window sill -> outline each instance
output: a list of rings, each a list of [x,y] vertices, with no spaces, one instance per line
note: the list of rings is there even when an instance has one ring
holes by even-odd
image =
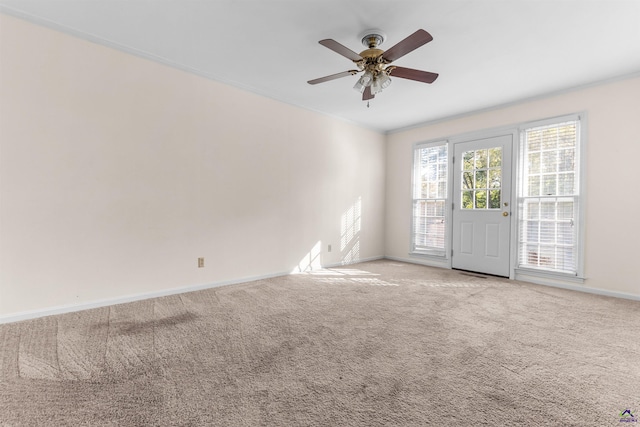
[[[408,254],[410,256],[406,261],[433,267],[444,268],[451,269],[450,259],[446,257],[445,252],[440,251],[438,252],[413,251]]]
[[[515,271],[515,280],[519,280],[543,284],[584,284],[585,278],[573,274],[556,272],[538,270],[534,269],[518,268]]]
[[[430,258],[441,260],[445,260],[447,259],[446,254],[446,252],[442,251],[413,251],[409,253],[409,256],[415,257]]]

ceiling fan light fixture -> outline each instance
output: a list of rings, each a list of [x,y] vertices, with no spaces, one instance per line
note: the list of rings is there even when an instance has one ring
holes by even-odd
[[[371,93],[375,95],[381,92],[391,84],[391,80],[386,73],[382,72],[377,75],[373,80],[371,86]]]
[[[360,77],[356,83],[353,88],[357,91],[361,93],[363,93],[366,87],[371,85],[372,80],[372,76],[373,77],[371,73],[367,71]]]
[[[374,96],[382,91],[382,88],[379,79],[375,78],[377,79],[374,79],[371,85],[371,92]]]
[[[381,89],[385,89],[386,88],[390,85],[392,80],[390,78],[386,72],[381,72],[378,78],[378,79],[380,82]]]

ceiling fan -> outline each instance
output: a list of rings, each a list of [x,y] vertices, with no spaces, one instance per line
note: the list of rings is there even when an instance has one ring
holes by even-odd
[[[390,85],[391,81],[390,76],[413,80],[426,83],[433,83],[437,78],[439,74],[430,72],[395,66],[389,64],[434,39],[427,31],[420,29],[415,32],[389,49],[385,51],[377,47],[385,41],[385,34],[378,30],[368,30],[362,38],[362,44],[368,48],[358,54],[332,39],[319,40],[320,44],[353,61],[357,65],[358,70],[350,70],[308,81],[312,85],[364,72],[355,84],[354,89],[362,93],[362,100],[366,101],[372,99],[384,89]]]

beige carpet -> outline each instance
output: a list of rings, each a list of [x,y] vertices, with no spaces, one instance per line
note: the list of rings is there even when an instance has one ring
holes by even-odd
[[[387,426],[512,425],[619,426],[622,410],[640,411],[640,303],[491,278],[477,278],[457,272],[381,260],[313,274],[294,275],[0,326],[0,426]]]

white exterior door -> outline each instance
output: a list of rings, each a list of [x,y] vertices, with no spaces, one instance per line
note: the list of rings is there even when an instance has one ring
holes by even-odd
[[[452,268],[508,277],[510,272],[511,194],[511,167],[513,135],[510,134],[454,144],[454,164],[452,238]]]

